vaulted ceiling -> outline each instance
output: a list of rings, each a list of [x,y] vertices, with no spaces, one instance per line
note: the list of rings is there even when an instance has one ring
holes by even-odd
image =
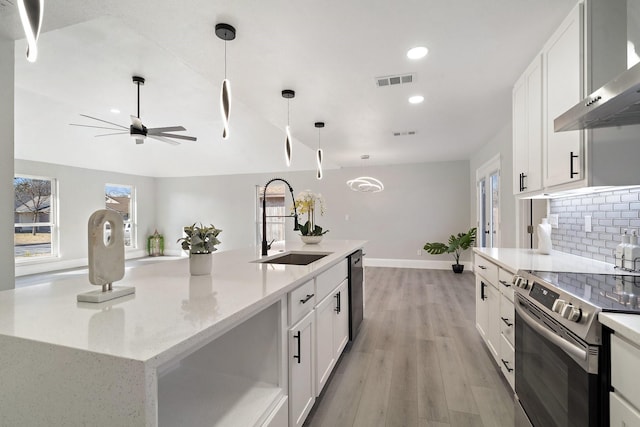
[[[153,176],[185,176],[284,171],[284,128],[287,122],[287,101],[280,96],[283,88],[297,91],[289,105],[294,148],[291,170],[312,170],[315,166],[314,151],[321,143],[327,167],[359,166],[361,154],[370,154],[369,164],[395,164],[466,159],[511,121],[511,86],[576,0],[396,0],[253,1],[187,0],[46,1],[38,61],[34,64],[25,61],[26,45],[16,9],[11,0],[0,0],[0,37],[16,40],[15,71],[16,97],[15,158]],[[175,146],[152,140],[136,146],[128,135],[97,137],[101,129],[73,127],[69,123],[95,124],[79,115],[86,114],[128,126],[136,107],[136,89],[130,78],[139,74],[148,80],[141,90],[141,117],[147,127],[182,125],[199,140]],[[237,38],[227,43],[227,74],[232,83],[231,138],[223,141],[219,105],[220,84],[224,76],[224,42],[214,35],[214,26],[223,21],[237,28]],[[413,83],[378,88],[375,77],[412,73]],[[430,48],[427,57],[416,61],[406,58],[407,49],[419,45]],[[406,99],[415,93],[425,96],[423,104],[411,105]],[[324,121],[327,126],[318,133],[313,122]]]

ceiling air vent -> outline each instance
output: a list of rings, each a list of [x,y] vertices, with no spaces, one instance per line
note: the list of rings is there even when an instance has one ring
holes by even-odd
[[[401,132],[393,132],[393,136],[397,136],[395,137],[402,136],[411,136],[416,134],[418,132],[416,131],[405,131]]]
[[[411,74],[396,75],[376,77],[375,80],[378,87],[392,86],[396,85],[412,83],[414,79],[414,74],[410,73]]]

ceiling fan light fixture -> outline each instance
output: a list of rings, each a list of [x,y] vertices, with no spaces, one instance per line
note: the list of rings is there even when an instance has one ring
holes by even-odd
[[[36,62],[38,54],[37,42],[40,34],[43,16],[44,0],[18,0],[18,8],[21,21],[25,34],[28,46],[26,53],[27,60],[30,62]]]
[[[320,130],[325,126],[325,122],[315,122],[314,126],[318,129],[318,148],[316,152],[316,159],[317,169],[316,178],[320,181],[323,177],[323,171],[322,167],[323,155],[323,151],[320,147]]]
[[[220,23],[215,25],[215,32],[216,36],[225,41],[224,66],[224,77],[221,88],[220,101],[220,108],[223,125],[223,133],[222,137],[225,141],[229,136],[229,123],[231,104],[231,86],[230,82],[227,78],[227,71],[226,48],[227,42],[235,39],[236,35],[236,31],[234,27],[225,23]]]
[[[286,166],[290,168],[292,157],[292,140],[290,128],[290,105],[289,101],[295,97],[295,91],[290,89],[282,90],[281,94],[283,98],[287,99],[287,124],[285,130],[286,134],[285,145],[284,149]]]

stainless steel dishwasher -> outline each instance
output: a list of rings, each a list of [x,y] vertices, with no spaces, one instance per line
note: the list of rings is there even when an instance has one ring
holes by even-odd
[[[363,304],[364,300],[363,287],[363,254],[361,249],[349,255],[348,283],[349,295],[349,338],[351,342],[357,335],[361,324],[363,320]]]

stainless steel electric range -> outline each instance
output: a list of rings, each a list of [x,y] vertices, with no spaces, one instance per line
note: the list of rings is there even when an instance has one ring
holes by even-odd
[[[518,404],[517,425],[540,427],[571,426],[587,427],[608,426],[608,395],[609,379],[608,336],[604,334],[597,315],[602,311],[640,314],[640,274],[604,274],[526,271],[521,270],[514,276],[516,323],[516,395]]]

